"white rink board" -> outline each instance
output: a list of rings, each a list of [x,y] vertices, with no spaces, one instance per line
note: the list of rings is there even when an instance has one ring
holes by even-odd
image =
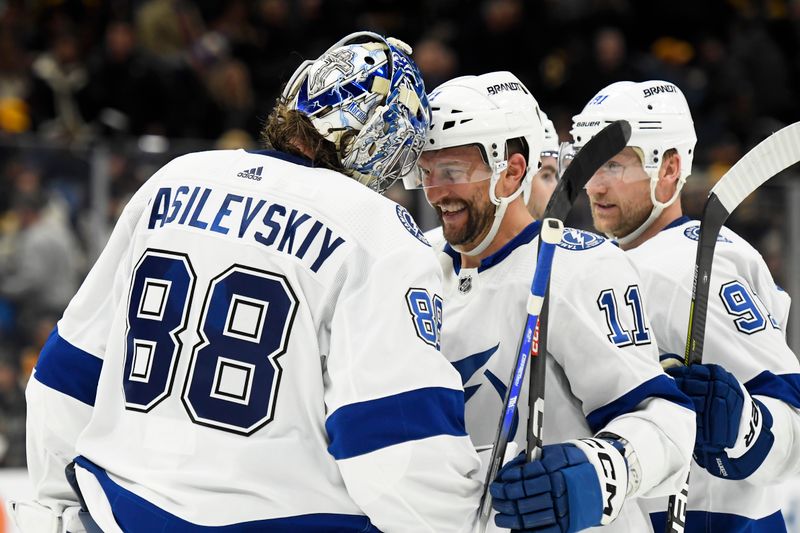
[[[28,499],[32,494],[32,488],[27,477],[27,471],[23,469],[0,469],[0,497],[3,501],[3,512],[6,529],[0,533],[18,533],[17,529],[11,524],[5,509],[5,499]],[[783,490],[785,501],[783,508],[783,513],[786,520],[789,533],[800,533],[800,478],[784,485],[785,490]]]

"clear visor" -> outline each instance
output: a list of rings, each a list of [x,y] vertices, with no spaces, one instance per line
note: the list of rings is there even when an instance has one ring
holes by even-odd
[[[629,183],[651,179],[645,171],[642,163],[643,153],[639,147],[628,147],[599,167],[586,185],[608,185],[618,182]],[[560,177],[580,150],[581,146],[576,146],[572,143],[562,143],[560,147],[558,165]]]
[[[404,184],[406,189],[415,189],[481,182],[490,179],[494,173],[482,157],[474,157],[481,152],[477,146],[463,147],[424,152],[417,163],[416,168],[403,177]],[[505,169],[506,162],[498,164],[497,173]],[[471,147],[475,151],[471,154],[463,151]]]

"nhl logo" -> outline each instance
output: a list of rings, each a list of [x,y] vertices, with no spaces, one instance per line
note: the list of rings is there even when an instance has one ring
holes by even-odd
[[[460,278],[459,281],[459,291],[463,294],[467,294],[471,290],[472,286],[472,277],[468,275]]]

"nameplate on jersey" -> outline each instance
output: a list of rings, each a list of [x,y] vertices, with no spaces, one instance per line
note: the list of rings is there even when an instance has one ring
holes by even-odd
[[[306,263],[310,270],[316,273],[346,240],[324,223],[311,215],[291,206],[286,202],[280,203],[261,198],[229,193],[225,191],[199,186],[173,186],[160,188],[153,197],[147,228],[151,230],[171,225],[179,225],[256,243],[278,252],[292,256]]]
[[[404,228],[421,242],[430,247],[431,245],[417,225],[413,217],[404,207],[397,205],[396,208],[396,213]]]
[[[565,228],[558,246],[566,249],[575,251],[586,250],[596,247],[604,242],[605,238],[593,233],[573,228]]]
[[[695,241],[699,241],[700,225],[696,225],[685,229],[683,234],[690,239]],[[719,233],[717,237],[717,242],[724,242],[728,243],[733,242]]]

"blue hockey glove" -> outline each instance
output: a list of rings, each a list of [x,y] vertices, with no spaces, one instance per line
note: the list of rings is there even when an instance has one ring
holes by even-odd
[[[719,365],[711,364],[697,364],[688,366],[668,367],[665,371],[674,378],[678,387],[691,398],[695,408],[697,429],[694,453],[695,461],[715,477],[738,480],[748,477],[762,464],[772,446],[774,439],[771,431],[772,417],[768,410],[760,401],[753,399],[735,377]]]
[[[549,533],[566,533],[579,531],[589,527],[608,524],[618,515],[626,494],[628,476],[625,460],[620,450],[609,441],[601,439],[582,439],[559,444],[544,446],[540,460],[527,462],[524,452],[503,467],[490,487],[494,508],[498,513],[495,518],[496,526],[519,531]]]

